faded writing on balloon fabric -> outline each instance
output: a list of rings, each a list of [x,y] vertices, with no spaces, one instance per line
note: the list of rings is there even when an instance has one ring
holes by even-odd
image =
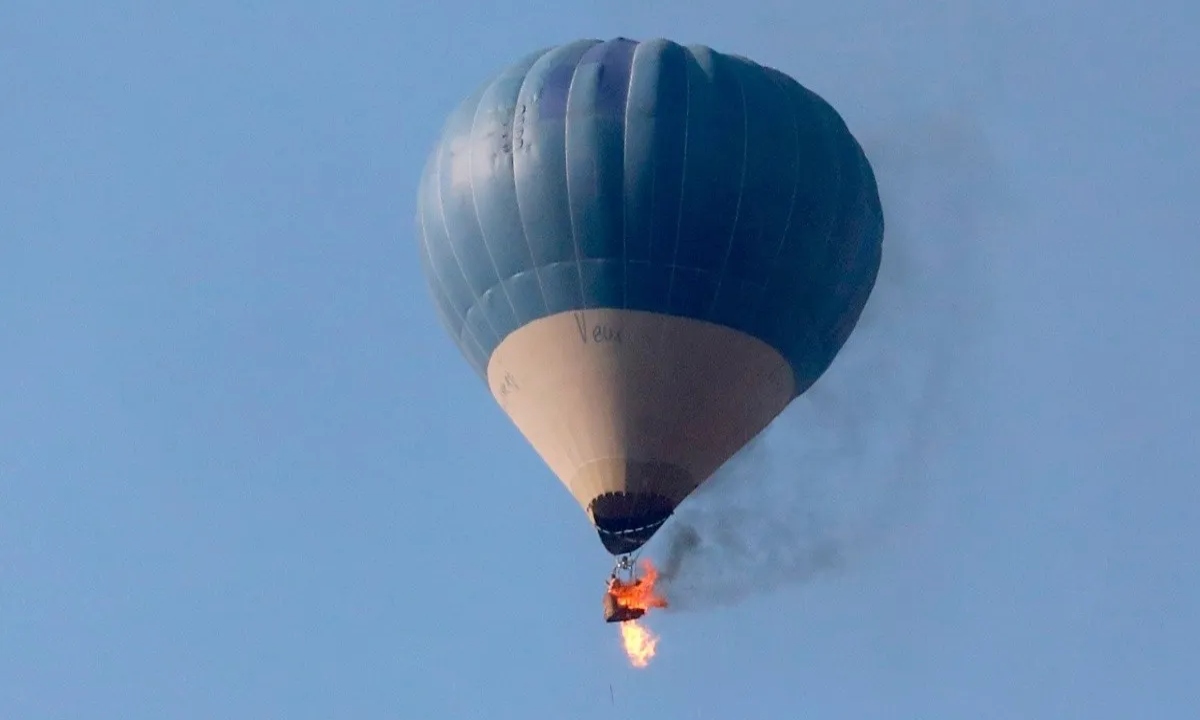
[[[577,311],[574,316],[581,341],[585,345],[589,343],[598,344],[606,343],[621,344],[623,328],[602,324],[596,324],[589,327],[586,315]]]

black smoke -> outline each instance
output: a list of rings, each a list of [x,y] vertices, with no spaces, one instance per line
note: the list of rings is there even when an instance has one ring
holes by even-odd
[[[914,520],[963,411],[968,412],[982,319],[987,307],[987,276],[982,252],[1001,212],[998,176],[983,132],[962,118],[893,124],[885,131],[862,141],[875,170],[884,207],[886,227],[882,263],[877,283],[859,324],[828,373],[685,503],[655,544],[661,554],[663,588],[674,610],[690,610],[726,604],[843,568]]]

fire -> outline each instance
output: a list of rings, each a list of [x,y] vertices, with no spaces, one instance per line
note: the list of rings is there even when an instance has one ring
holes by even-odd
[[[658,638],[635,620],[631,620],[620,623],[620,631],[625,651],[630,661],[634,667],[643,668],[647,666],[650,660],[655,654]]]
[[[653,608],[666,608],[668,604],[666,599],[658,594],[655,585],[658,575],[658,571],[649,560],[643,560],[642,565],[645,575],[632,583],[627,584],[615,579],[610,583],[609,594],[623,607],[648,611]]]
[[[659,594],[655,586],[659,571],[647,559],[642,562],[644,577],[627,584],[615,579],[609,584],[609,596],[621,607],[635,610],[648,611],[654,608],[668,608],[667,600]],[[620,631],[623,645],[626,653],[634,667],[645,668],[656,653],[658,638],[634,618],[620,622]]]

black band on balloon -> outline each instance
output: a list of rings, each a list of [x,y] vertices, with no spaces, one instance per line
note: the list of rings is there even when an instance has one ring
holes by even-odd
[[[645,544],[669,518],[673,511],[672,503],[663,496],[646,493],[606,493],[593,500],[589,507],[596,528],[603,546],[613,555],[627,554],[635,551]]]

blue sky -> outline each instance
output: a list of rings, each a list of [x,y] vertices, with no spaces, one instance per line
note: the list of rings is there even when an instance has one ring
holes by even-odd
[[[665,718],[750,717],[1192,718],[1200,701],[1193,673],[1200,630],[1200,454],[1197,190],[1200,185],[1199,7],[1192,3],[957,3],[631,2],[400,3],[63,3],[6,1],[0,19],[0,718],[600,718],[617,710]],[[600,623],[599,591],[610,562],[581,515],[444,338],[421,279],[411,228],[418,175],[444,117],[463,94],[526,51],[579,37],[622,36],[699,42],[783,69],[830,100],[879,153],[900,226],[930,242],[957,242],[953,263],[935,251],[904,276],[933,309],[961,301],[971,313],[924,314],[921,326],[956,341],[920,421],[931,428],[905,471],[922,486],[888,535],[840,569],[722,608],[653,617],[661,651],[647,671],[628,668],[611,627]],[[930,158],[965,126],[976,176]],[[772,477],[756,477],[738,493],[769,492]],[[887,163],[922,167],[918,180]],[[702,499],[719,508],[723,486]],[[953,199],[971,210],[938,212]]]

